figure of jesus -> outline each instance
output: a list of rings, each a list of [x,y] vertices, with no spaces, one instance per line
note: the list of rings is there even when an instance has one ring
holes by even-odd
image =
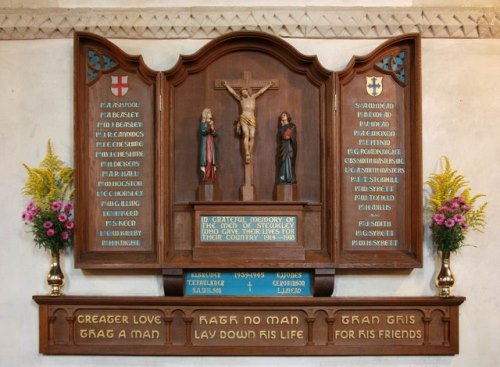
[[[225,87],[234,98],[240,102],[241,112],[238,122],[236,126],[236,130],[239,135],[243,134],[243,142],[245,157],[245,164],[249,164],[251,162],[254,143],[254,139],[256,130],[256,119],[255,115],[256,103],[256,99],[271,87],[274,83],[270,82],[253,95],[248,88],[242,88],[239,95],[226,81],[222,81],[223,86]]]

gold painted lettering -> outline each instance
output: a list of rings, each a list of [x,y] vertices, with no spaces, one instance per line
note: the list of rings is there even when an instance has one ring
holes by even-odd
[[[131,339],[159,339],[160,335],[159,331],[157,330],[139,330],[135,329],[137,330],[131,330],[130,335]]]
[[[335,338],[338,339],[353,339],[355,338],[355,334],[354,330],[335,330]]]
[[[277,335],[276,334],[276,330],[260,330],[259,334],[259,338],[262,339],[276,339]]]
[[[272,325],[297,325],[299,322],[299,318],[296,316],[284,316],[280,317],[275,315],[271,315],[266,318],[266,323]]]
[[[214,339],[216,332],[215,330],[207,330],[209,331],[204,330],[199,333],[198,330],[195,330],[194,333],[194,339]]]
[[[79,334],[81,338],[86,339],[112,339],[114,336],[114,330],[110,329],[80,329],[80,330]]]
[[[215,325],[238,324],[238,320],[237,316],[233,315],[227,316],[226,315],[212,316],[208,317],[204,315],[203,315],[199,317],[199,322],[200,324],[211,325]]]
[[[162,323],[161,318],[159,315],[134,315],[133,318],[133,324],[160,324]]]
[[[251,330],[227,330],[229,331],[224,330],[220,330],[219,333],[219,338],[222,339],[228,339],[232,340],[236,339],[240,340],[251,339],[255,339],[256,335],[255,331]]]
[[[260,316],[244,316],[243,324],[252,324],[257,325],[261,323],[261,319]]]
[[[415,316],[413,315],[388,315],[386,320],[387,324],[391,325],[396,324],[396,325],[400,324],[405,325],[411,325],[415,324]]]
[[[302,330],[280,330],[280,339],[288,340],[291,339],[302,339],[304,338],[304,334]]]

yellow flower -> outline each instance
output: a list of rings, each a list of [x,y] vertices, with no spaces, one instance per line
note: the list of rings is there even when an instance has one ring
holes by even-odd
[[[50,140],[47,142],[47,154],[41,163],[39,168],[32,168],[23,163],[23,165],[29,174],[23,190],[24,194],[32,197],[35,204],[42,209],[48,208],[52,202],[59,200],[63,200],[67,198],[72,199],[73,193],[72,184],[73,186],[73,169],[64,165],[54,152]]]

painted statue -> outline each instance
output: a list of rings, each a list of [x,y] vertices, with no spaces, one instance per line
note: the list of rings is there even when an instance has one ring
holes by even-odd
[[[278,184],[292,184],[296,183],[295,169],[296,149],[296,126],[290,121],[292,120],[291,115],[287,112],[282,112],[280,116],[280,124],[278,132],[279,136],[279,144],[278,159],[279,165]]]
[[[217,135],[214,122],[212,117],[212,113],[209,108],[205,108],[202,112],[202,118],[200,122],[200,168],[202,172],[202,183],[214,183],[216,176],[216,166],[217,162],[216,157],[216,148],[214,139]]]
[[[242,88],[239,95],[225,80],[221,83],[237,101],[240,102],[241,112],[236,128],[236,130],[239,135],[243,135],[243,140],[245,159],[245,163],[248,164],[251,162],[254,143],[254,139],[257,125],[255,114],[256,104],[256,99],[271,87],[274,83],[270,82],[254,94],[250,94],[250,90],[246,88]]]

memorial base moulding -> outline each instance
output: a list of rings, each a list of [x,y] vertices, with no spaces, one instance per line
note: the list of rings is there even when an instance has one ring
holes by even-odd
[[[435,297],[346,298],[287,298],[259,297],[251,298],[219,297],[215,298],[199,297],[111,297],[65,296],[60,297],[34,296],[34,300],[39,304],[39,330],[40,352],[44,354],[137,355],[319,355],[457,355],[459,348],[459,306],[466,299],[462,297],[439,298]]]

